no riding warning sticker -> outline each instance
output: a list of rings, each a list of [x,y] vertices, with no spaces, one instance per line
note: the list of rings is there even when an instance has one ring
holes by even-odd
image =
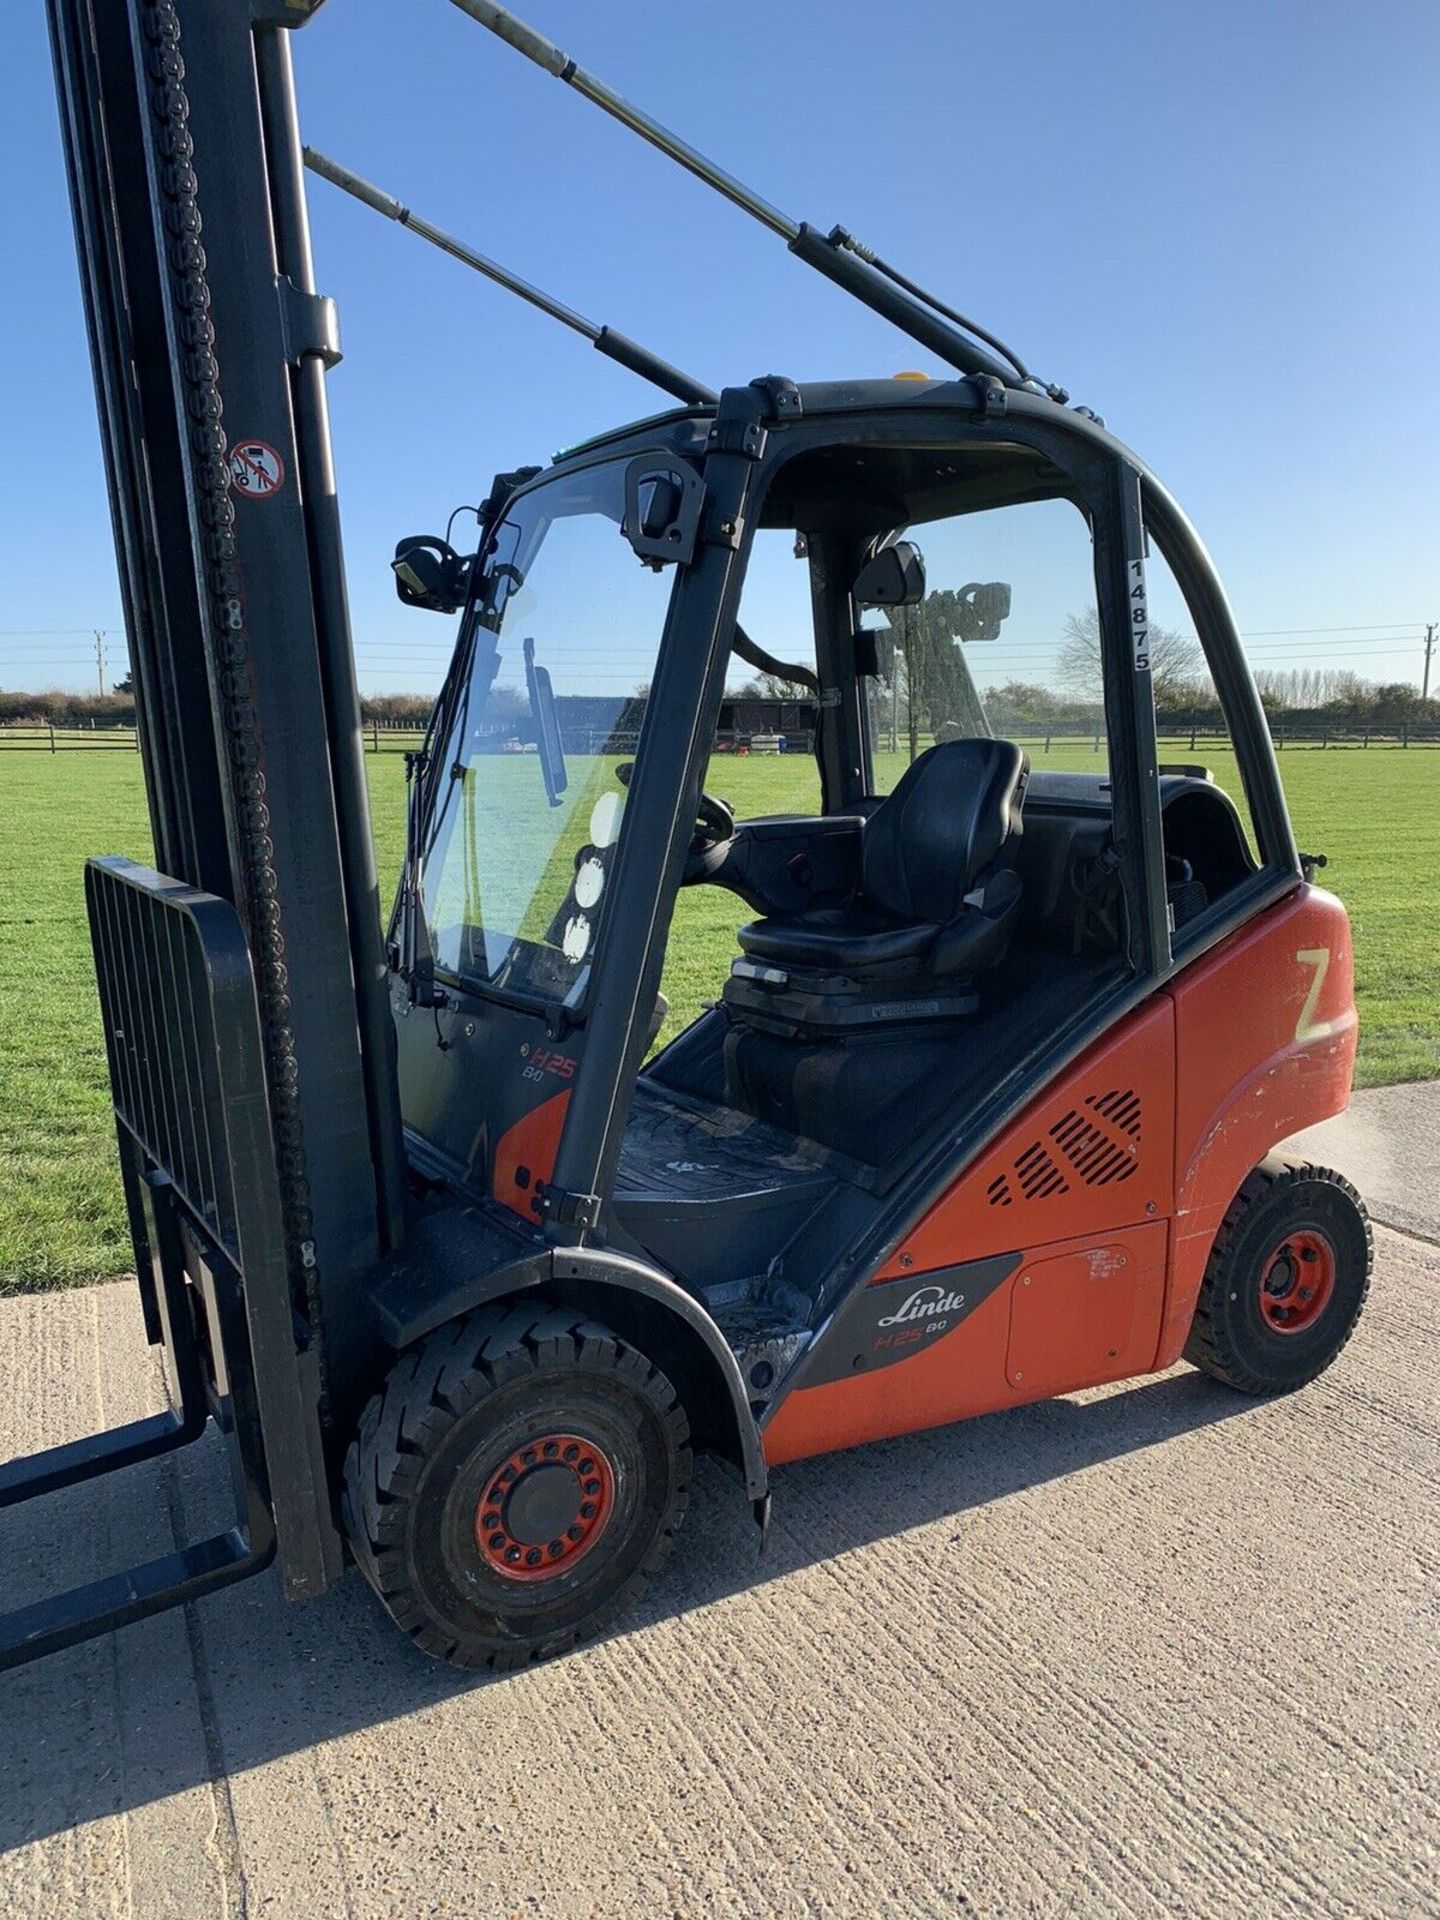
[[[277,492],[284,483],[285,469],[279,453],[267,443],[257,440],[244,440],[235,442],[230,452],[229,466],[232,489],[247,497],[257,499],[267,498]]]

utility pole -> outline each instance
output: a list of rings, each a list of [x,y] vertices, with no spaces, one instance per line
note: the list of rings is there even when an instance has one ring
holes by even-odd
[[[1435,642],[1436,623],[1428,623],[1426,632],[1424,668],[1421,695],[1422,701],[1428,699],[1429,692],[1432,654]]]
[[[104,649],[105,631],[97,628],[94,632],[97,672],[97,679],[99,695],[103,699],[106,691],[105,678],[105,653]]]

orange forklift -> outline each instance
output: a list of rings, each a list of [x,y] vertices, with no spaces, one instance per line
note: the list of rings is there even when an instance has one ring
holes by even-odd
[[[216,0],[49,0],[161,872],[105,858],[86,877],[142,1308],[173,1385],[170,1413],[3,1470],[0,1501],[34,1497],[221,1430],[236,1472],[235,1528],[0,1621],[0,1665],[36,1656],[278,1562],[290,1598],[319,1594],[355,1559],[396,1623],[426,1652],[466,1667],[507,1668],[563,1651],[617,1619],[663,1563],[681,1523],[696,1449],[730,1460],[763,1528],[773,1471],[791,1460],[1193,1362],[1236,1391],[1272,1395],[1312,1380],[1345,1346],[1368,1291],[1372,1247],[1363,1203],[1339,1173],[1277,1157],[1278,1143],[1347,1103],[1356,1035],[1348,922],[1295,846],[1266,725],[1219,580],[1176,502],[1094,415],[847,234],[790,221],[489,0],[453,3],[713,185],[954,371],[938,378],[805,384],[773,376],[713,393],[609,329],[593,327],[299,142],[287,42],[313,6],[257,4],[245,21]],[[524,295],[672,394],[674,408],[493,481],[469,553],[430,535],[400,541],[393,567],[402,600],[459,619],[453,660],[410,780],[405,871],[381,939],[323,397],[339,336],[312,278],[301,169],[310,166]],[[954,670],[1007,619],[1018,581],[980,580],[993,530],[1040,518],[1074,537],[1098,618],[1107,758],[1091,773],[1043,771],[988,727],[980,700],[891,780],[878,719],[916,610],[948,608]],[[814,689],[817,806],[746,819],[703,787],[733,656]],[[1184,599],[1233,738],[1244,811],[1201,768],[1160,763],[1152,685],[1146,561],[1160,557]],[[712,1003],[659,1050],[662,972],[683,887],[733,895],[735,950]],[[789,666],[760,643],[742,592],[762,537],[781,536],[808,574],[814,665]]]

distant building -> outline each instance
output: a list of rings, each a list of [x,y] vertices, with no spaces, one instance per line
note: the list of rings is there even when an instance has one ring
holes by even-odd
[[[746,746],[755,738],[783,737],[789,750],[809,752],[813,747],[817,710],[814,701],[773,699],[749,695],[722,701],[717,728],[717,748],[734,750]]]
[[[813,749],[816,726],[815,702],[744,696],[722,702],[716,736],[717,750],[734,751],[748,748],[753,740],[766,741],[773,751],[776,739],[783,739],[787,751],[808,752]],[[613,696],[559,695],[554,700],[563,750],[579,754],[634,749],[644,717],[646,702],[641,694],[626,699],[618,715]],[[532,746],[536,732],[532,719],[518,716],[491,721],[478,731],[493,742],[491,750],[500,750],[506,739]]]

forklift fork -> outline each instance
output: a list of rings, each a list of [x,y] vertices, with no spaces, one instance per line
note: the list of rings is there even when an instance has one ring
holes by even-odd
[[[305,1313],[293,1300],[264,1076],[253,972],[240,921],[230,905],[124,859],[89,861],[86,887],[126,1198],[147,1339],[163,1351],[172,1409],[0,1467],[0,1508],[16,1505],[191,1445],[214,1423],[226,1439],[236,1506],[235,1525],[141,1564],[0,1616],[0,1671],[206,1594],[261,1570],[280,1553],[287,1595],[298,1599],[322,1591],[342,1570],[342,1544],[330,1509],[321,1430],[319,1354]]]

